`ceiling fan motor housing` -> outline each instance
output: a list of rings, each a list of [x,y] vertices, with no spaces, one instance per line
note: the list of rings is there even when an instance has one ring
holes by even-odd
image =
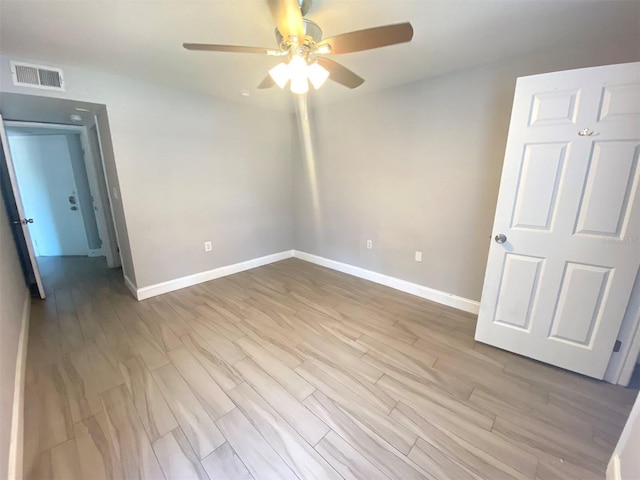
[[[320,42],[322,39],[322,30],[316,23],[303,17],[303,21],[305,37],[303,43],[301,44],[310,48],[315,44]],[[276,39],[282,50],[288,51],[292,43],[289,39],[284,37],[276,27],[275,31]]]

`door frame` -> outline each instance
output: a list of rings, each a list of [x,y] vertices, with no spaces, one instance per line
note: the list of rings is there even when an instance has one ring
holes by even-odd
[[[111,268],[115,268],[121,264],[118,249],[112,243],[108,233],[108,223],[110,219],[115,231],[115,223],[113,217],[113,213],[111,209],[108,210],[112,218],[107,218],[107,212],[101,198],[97,184],[97,175],[104,174],[104,170],[98,173],[94,167],[95,163],[92,160],[92,155],[88,140],[86,126],[74,125],[54,124],[35,122],[11,121],[4,121],[5,127],[18,128],[30,128],[67,131],[79,135],[80,140],[83,152],[83,160],[87,174],[90,192],[93,200],[93,204],[98,208],[98,212],[94,209],[98,230],[102,243],[101,252],[93,250],[88,250],[90,256],[98,256],[102,253],[106,257],[107,265]],[[100,163],[103,164],[103,159],[100,157]]]
[[[87,148],[91,155],[91,151],[88,142],[88,132],[87,128],[95,128],[99,158],[103,176],[107,192],[106,191],[109,204],[109,208],[111,215],[113,230],[116,242],[116,246],[112,245],[112,253],[114,265],[109,267],[112,268],[123,266],[122,255],[119,247],[120,241],[118,230],[115,223],[115,218],[116,218],[113,206],[113,200],[112,196],[115,189],[110,186],[109,179],[107,172],[99,123],[97,114],[93,116],[94,123],[89,127],[85,127],[85,133],[87,144]],[[125,279],[127,278],[125,274]]]
[[[640,364],[640,271],[639,269],[620,330],[617,340],[621,341],[621,347],[619,352],[614,352],[611,357],[603,380],[611,383],[628,386],[634,371],[636,364]]]

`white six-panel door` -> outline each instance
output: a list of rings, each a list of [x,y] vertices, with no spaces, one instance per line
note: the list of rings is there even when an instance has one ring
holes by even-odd
[[[494,225],[476,334],[477,340],[583,374],[603,378],[623,318],[640,262],[640,206],[638,161],[640,152],[640,63],[575,70],[520,78],[517,83]],[[507,238],[499,244],[494,237],[501,234]]]

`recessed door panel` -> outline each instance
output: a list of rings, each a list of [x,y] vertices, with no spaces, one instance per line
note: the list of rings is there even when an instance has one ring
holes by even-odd
[[[538,93],[534,94],[532,100],[528,126],[541,126],[571,124],[575,124],[579,106],[580,90],[566,90]]]
[[[512,223],[512,227],[544,230],[550,230],[552,223],[556,202],[562,178],[562,173],[568,147],[567,143],[554,143],[552,144],[542,144],[526,145],[523,152],[520,179],[516,196],[516,200]]]
[[[640,149],[640,143],[636,141],[608,141],[594,143],[582,195],[581,205],[575,232],[579,234],[586,234],[620,238],[624,236],[625,225],[630,208],[630,202],[634,196],[632,191],[637,188],[638,178],[638,160]]]
[[[635,116],[640,115],[640,85],[636,84],[628,84],[624,85],[613,85],[607,86],[602,89],[602,97],[600,111],[598,121],[607,121],[618,120],[624,117]]]
[[[603,267],[567,262],[551,327],[550,338],[586,347],[590,346],[593,337],[601,320],[603,305],[607,302],[608,287],[613,269]]]
[[[542,267],[543,259],[534,257],[512,254],[508,254],[505,258],[500,291],[498,296],[496,314],[493,322],[524,330],[528,330],[531,326],[531,317]]]

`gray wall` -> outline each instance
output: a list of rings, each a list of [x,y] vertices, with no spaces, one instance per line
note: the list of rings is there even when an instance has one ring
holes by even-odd
[[[637,61],[640,57],[637,37],[592,45],[569,47],[409,84],[335,104],[314,108],[311,112],[315,169],[306,165],[308,161],[297,142],[294,163],[295,245],[296,249],[406,280],[473,300],[480,300],[516,78],[520,76],[590,66]],[[315,208],[310,178],[317,179],[318,200]],[[414,262],[415,250],[423,251],[423,263]],[[373,240],[373,250],[366,250],[366,239]]]
[[[10,443],[17,356],[21,326],[22,310],[27,293],[27,289],[18,257],[3,199],[0,194],[0,478],[7,478],[9,447]]]
[[[112,197],[125,273],[139,288],[293,248],[293,233],[291,207],[291,131],[289,114],[183,92],[118,76],[62,65],[65,74],[66,92],[39,91],[11,85],[9,57],[0,55],[0,90],[33,95],[43,95],[102,104],[107,106],[98,116],[110,186],[118,191],[118,200]],[[213,241],[213,253],[204,253],[203,242]]]

